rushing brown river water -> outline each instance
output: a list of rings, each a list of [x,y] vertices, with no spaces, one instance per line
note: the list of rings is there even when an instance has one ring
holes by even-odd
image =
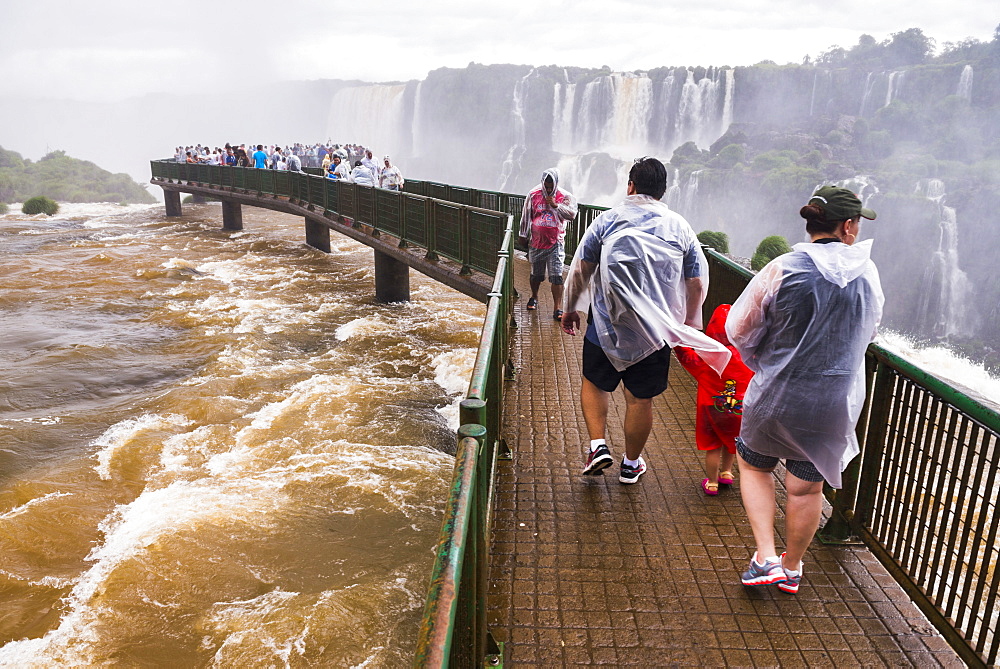
[[[184,218],[166,219],[161,206],[66,205],[55,218],[0,215],[0,666],[404,666],[410,663],[452,465],[458,398],[467,385],[485,311],[484,306],[413,272],[410,304],[375,304],[371,249],[333,234],[331,255],[306,247],[302,219],[244,207],[244,232],[222,232],[219,205],[186,205]]]

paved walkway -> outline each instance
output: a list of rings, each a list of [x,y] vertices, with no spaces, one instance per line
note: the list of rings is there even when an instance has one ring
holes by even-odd
[[[515,460],[500,464],[492,550],[489,627],[498,641],[506,641],[506,666],[621,665],[658,666],[965,666],[876,559],[863,547],[828,547],[815,541],[805,559],[803,583],[797,596],[780,592],[776,587],[746,588],[738,582],[752,552],[751,532],[739,499],[739,482],[713,499],[701,494],[702,458],[694,445],[694,382],[674,359],[668,391],[654,402],[654,428],[644,455],[650,468],[637,485],[625,486],[617,482],[617,466],[596,477],[580,476],[587,434],[578,401],[582,337],[565,336],[551,316],[552,301],[544,284],[538,312],[525,312],[527,284],[525,262],[519,262],[516,283],[522,294],[516,314],[520,326],[512,346],[518,377],[508,388],[506,432]],[[609,414],[609,441],[616,460],[622,456],[624,402],[618,391]]]

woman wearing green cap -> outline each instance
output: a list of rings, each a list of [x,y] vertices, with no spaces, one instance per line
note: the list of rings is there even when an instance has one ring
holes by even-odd
[[[792,252],[775,258],[756,275],[732,307],[727,325],[728,336],[755,374],[745,394],[743,420],[737,446],[741,476],[741,491],[757,549],[741,581],[746,585],[776,585],[785,592],[796,593],[802,576],[802,558],[818,527],[822,508],[822,484],[825,479],[833,488],[841,488],[841,472],[859,451],[855,428],[865,397],[864,357],[868,344],[874,339],[884,300],[876,267],[870,258],[872,240],[857,242],[861,218],[875,219],[875,212],[863,207],[858,196],[846,189],[827,185],[817,190],[800,212],[811,242],[795,244]],[[775,492],[772,472],[779,459],[786,460],[786,550],[779,558],[774,539]]]

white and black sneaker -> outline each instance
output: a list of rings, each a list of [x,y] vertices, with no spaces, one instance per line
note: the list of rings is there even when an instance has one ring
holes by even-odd
[[[601,444],[595,449],[591,449],[583,471],[583,475],[593,475],[602,474],[604,469],[613,464],[613,459],[607,444]]]
[[[641,455],[638,459],[638,464],[634,467],[626,464],[623,459],[620,471],[619,481],[624,484],[632,484],[637,482],[640,476],[646,472],[647,467]]]

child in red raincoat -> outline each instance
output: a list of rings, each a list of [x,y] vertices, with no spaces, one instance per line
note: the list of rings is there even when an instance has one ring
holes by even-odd
[[[723,304],[716,308],[705,330],[705,334],[726,346],[732,352],[732,358],[721,376],[708,366],[693,349],[682,347],[674,348],[675,355],[684,367],[698,382],[696,414],[696,443],[699,450],[705,451],[705,469],[707,476],[700,484],[705,495],[718,495],[719,485],[730,485],[734,482],[732,468],[736,451],[735,441],[740,432],[743,396],[753,373],[743,362],[741,357],[726,335],[725,326],[731,304]]]

